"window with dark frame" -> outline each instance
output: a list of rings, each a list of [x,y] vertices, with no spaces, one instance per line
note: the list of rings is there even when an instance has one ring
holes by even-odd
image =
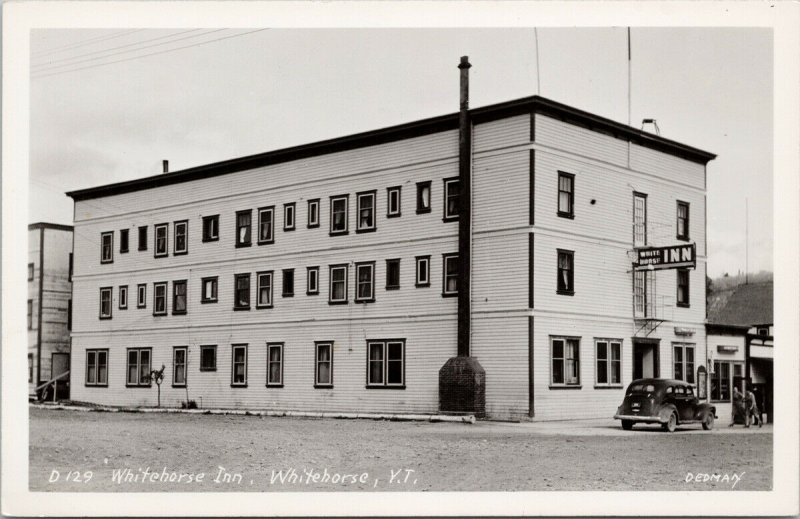
[[[154,257],[164,257],[168,255],[168,224],[164,223],[165,224],[159,224],[154,226],[154,238],[155,242],[154,247]]]
[[[283,231],[291,231],[295,230],[295,216],[296,204],[293,202],[284,204],[284,224]]]
[[[677,201],[677,239],[684,240],[689,240],[689,202]]]
[[[233,344],[232,349],[231,376],[231,386],[246,387],[247,385],[247,344]]]
[[[415,287],[426,287],[430,286],[430,256],[418,256],[415,258],[416,264]]]
[[[109,263],[113,262],[113,231],[111,232],[105,232],[101,234],[101,263]]]
[[[647,245],[647,196],[646,194],[634,192],[633,223],[633,229],[634,247],[642,247]]]
[[[621,386],[621,360],[622,340],[618,339],[596,339],[595,343],[596,353],[596,386]]]
[[[374,231],[376,230],[376,221],[375,217],[376,211],[376,191],[358,193],[356,197],[357,201],[357,223],[356,232],[359,233]]]
[[[207,372],[216,371],[217,348],[216,345],[200,345],[200,365],[199,370],[202,372]]]
[[[187,355],[188,348],[184,345],[179,347],[173,347],[173,378],[172,383],[173,387],[186,387],[186,381]]]
[[[148,247],[148,226],[138,226],[138,251],[146,251]]]
[[[386,290],[395,290],[400,288],[400,259],[388,259],[386,262]]]
[[[283,387],[283,343],[267,343],[267,379],[266,383],[267,387]]]
[[[108,382],[108,349],[86,349],[86,369],[85,386],[107,386]]]
[[[271,308],[273,305],[273,271],[265,271],[256,273],[257,279],[257,299],[256,308]]]
[[[158,316],[167,314],[167,282],[154,283],[154,298],[153,315]]]
[[[184,220],[185,221],[178,221],[174,222],[174,246],[173,255],[182,255],[188,253],[188,221]]]
[[[124,284],[123,286],[119,286],[118,291],[118,301],[119,309],[127,309],[128,305],[128,286]]]
[[[34,264],[32,263],[28,263],[27,272],[28,272],[27,276],[27,280],[29,281],[33,281],[34,277]]]
[[[355,264],[356,274],[356,295],[354,299],[356,303],[370,303],[375,301],[374,280],[375,266],[375,262],[360,262]]]
[[[307,207],[307,228],[316,228],[320,226],[319,215],[320,217],[319,207],[320,209],[320,199],[312,199],[308,200]]]
[[[129,229],[120,229],[120,253],[129,253]]]
[[[324,387],[329,388],[333,387],[333,342],[315,342],[315,387]]]
[[[258,245],[274,243],[274,206],[269,206],[258,209]]]
[[[574,252],[565,250],[557,249],[557,260],[558,264],[557,271],[557,293],[561,294],[570,295],[574,294]]]
[[[33,303],[32,299],[28,299],[27,302],[27,329],[29,330],[33,329]]]
[[[137,308],[146,308],[146,290],[147,284],[137,284]]]
[[[251,234],[252,210],[236,211],[236,236],[235,247],[246,247],[251,246]]]
[[[396,388],[401,389],[405,387],[405,339],[392,340],[367,340],[367,388]]]
[[[443,254],[443,275],[442,296],[453,296],[458,294],[458,253]]]
[[[676,272],[677,283],[676,281],[677,291],[676,298],[678,307],[690,307],[690,275],[688,269],[677,269]]]
[[[387,188],[387,217],[390,218],[397,217],[401,216],[401,186],[396,186]]]
[[[347,303],[348,299],[347,292],[348,278],[348,267],[345,263],[344,265],[331,265],[329,268],[329,277],[330,281],[329,292],[329,303],[336,304]]]
[[[579,338],[551,337],[551,386],[580,386],[579,348],[580,344]]]
[[[218,300],[218,276],[202,278],[201,283],[201,303],[216,303]]]
[[[235,280],[234,285],[235,289],[234,300],[234,310],[246,310],[250,309],[250,276],[249,272],[244,274],[235,274]]]
[[[675,380],[681,380],[691,384],[695,384],[695,345],[691,344],[673,343],[673,354],[674,376]]]
[[[312,267],[307,267],[307,295],[315,295],[319,294],[319,267],[316,266]]]
[[[431,181],[425,181],[416,183],[417,191],[417,205],[416,214],[430,213],[431,209]]]
[[[172,314],[174,315],[187,314],[187,280],[178,280],[173,282],[173,299]]]
[[[28,364],[28,383],[32,383],[33,381],[33,373],[34,361],[33,363],[34,358],[32,353],[27,354]]]
[[[570,218],[574,218],[574,183],[575,175],[559,171],[558,174],[558,208],[557,212],[558,216]]]
[[[714,361],[714,370],[711,376],[711,401],[731,401],[731,367],[732,363],[723,361]]]
[[[203,229],[202,230],[203,234],[202,241],[205,242],[219,241],[219,215],[209,215],[202,218]]]
[[[348,195],[339,195],[330,197],[330,235],[347,234],[348,232]]]
[[[458,177],[444,179],[444,221],[450,221],[457,220],[459,216],[460,202],[459,204],[460,185],[460,181]]]
[[[127,354],[126,387],[151,387],[150,377],[151,369],[151,348],[128,348]]]
[[[282,274],[282,297],[294,297],[294,268],[291,269],[283,269]]]
[[[112,287],[104,287],[100,289],[100,311],[99,315],[100,319],[110,319],[112,316]]]

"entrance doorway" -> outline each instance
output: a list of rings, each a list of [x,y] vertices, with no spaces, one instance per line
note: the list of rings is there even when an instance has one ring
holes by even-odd
[[[633,339],[633,379],[650,378],[657,378],[660,376],[659,369],[659,340],[655,339],[646,340],[640,339]]]

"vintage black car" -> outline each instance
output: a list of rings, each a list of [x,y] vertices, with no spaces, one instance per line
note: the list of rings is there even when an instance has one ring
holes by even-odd
[[[684,424],[701,423],[704,430],[711,430],[714,425],[716,411],[715,407],[707,403],[700,402],[696,396],[692,385],[680,380],[647,378],[633,381],[629,386],[622,404],[618,408],[614,418],[621,420],[622,428],[629,431],[635,423],[659,423],[665,431],[674,432],[677,426]]]

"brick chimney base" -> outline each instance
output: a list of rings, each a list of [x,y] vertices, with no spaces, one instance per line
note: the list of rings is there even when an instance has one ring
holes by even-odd
[[[485,418],[485,370],[475,357],[452,357],[439,370],[439,400],[440,412],[444,413],[465,414],[473,414],[479,418]]]

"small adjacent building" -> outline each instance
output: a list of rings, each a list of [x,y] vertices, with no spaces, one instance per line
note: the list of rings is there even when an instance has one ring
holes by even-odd
[[[27,272],[28,288],[27,311],[28,346],[27,364],[28,374],[28,394],[35,398],[37,386],[70,371],[70,338],[72,303],[72,285],[71,281],[73,232],[73,226],[49,223],[35,223],[28,226],[28,259]],[[68,378],[64,377],[61,386],[65,391],[68,387]],[[59,396],[65,396],[65,392],[59,390]]]

